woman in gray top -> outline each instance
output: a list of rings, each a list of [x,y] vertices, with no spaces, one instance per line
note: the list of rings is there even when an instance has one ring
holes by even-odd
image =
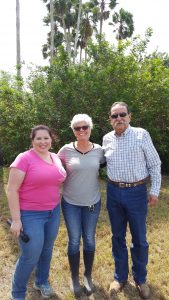
[[[83,240],[83,256],[85,269],[84,274],[84,284],[86,292],[89,296],[94,291],[94,287],[91,276],[95,250],[95,236],[96,228],[101,206],[99,185],[98,178],[100,165],[105,163],[103,151],[100,145],[92,143],[89,139],[90,139],[91,130],[93,127],[92,119],[86,114],[79,114],[74,116],[71,122],[71,127],[76,138],[76,141],[66,145],[61,148],[58,154],[67,172],[67,177],[64,183],[63,190],[62,205],[62,209],[68,233],[69,240],[68,247],[68,256],[72,279],[71,282],[71,289],[75,296],[79,297],[82,291],[79,281],[80,244],[81,236]]]

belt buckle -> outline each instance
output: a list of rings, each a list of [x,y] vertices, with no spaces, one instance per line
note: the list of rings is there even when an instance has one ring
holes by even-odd
[[[129,183],[120,182],[119,185],[119,187],[124,188],[132,187],[132,185],[133,184]]]
[[[119,187],[124,188],[126,187],[126,184],[124,182],[120,182],[119,185]]]

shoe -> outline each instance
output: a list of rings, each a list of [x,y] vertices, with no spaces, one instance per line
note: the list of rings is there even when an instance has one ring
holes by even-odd
[[[14,297],[16,298],[10,298],[13,300],[25,300],[25,298],[18,298]]]
[[[125,282],[121,283],[116,280],[114,280],[110,285],[109,289],[109,293],[110,295],[114,293],[117,293],[121,291],[125,284]]]
[[[141,298],[144,299],[149,299],[150,295],[150,289],[146,283],[142,283],[144,284],[137,284],[136,286],[139,292]]]
[[[14,297],[11,295],[10,299],[13,300],[25,300],[25,298],[21,297],[23,298]]]
[[[95,290],[95,287],[92,281],[92,280],[91,276],[87,275],[85,276],[84,274],[84,285],[85,291],[88,296],[92,294]]]
[[[48,284],[37,285],[35,282],[33,287],[35,288],[35,289],[40,291],[42,296],[42,297],[46,298],[50,298],[50,297],[55,295],[55,293],[51,286],[47,283]]]
[[[10,299],[13,300],[25,300],[25,298],[22,298],[12,297],[12,294]]]
[[[75,276],[71,278],[70,287],[71,292],[75,295],[75,298],[79,298],[81,296],[82,292],[82,291],[79,281],[79,276]]]

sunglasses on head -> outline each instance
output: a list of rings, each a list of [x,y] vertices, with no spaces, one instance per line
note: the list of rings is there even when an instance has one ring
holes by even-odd
[[[119,115],[121,117],[126,117],[127,115],[127,113],[125,112],[121,112],[123,113],[116,114],[112,114],[111,117],[113,119],[117,119]]]
[[[90,127],[87,125],[83,125],[85,126],[80,126],[74,127],[75,132],[76,131],[80,131],[82,129],[84,131],[88,129]]]

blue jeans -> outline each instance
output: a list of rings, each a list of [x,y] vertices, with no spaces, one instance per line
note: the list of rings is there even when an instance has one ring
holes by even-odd
[[[60,221],[60,204],[56,208],[50,211],[21,211],[21,218],[23,226],[24,232],[28,235],[30,239],[28,243],[24,243],[20,238],[19,241],[21,254],[17,262],[12,282],[12,296],[18,298],[25,298],[27,286],[28,281],[32,271],[36,266],[35,280],[37,285],[44,284],[48,283],[48,280],[54,242],[56,238],[58,232]]]
[[[83,243],[83,249],[86,251],[95,251],[95,239],[96,227],[100,211],[101,205],[101,201],[97,202],[94,206],[94,210],[92,211],[91,212],[87,206],[82,206],[74,205],[70,204],[67,202],[62,198],[62,209],[68,233],[69,240],[68,245],[68,253],[69,255],[73,255],[80,251],[80,240],[82,235]]]
[[[148,244],[146,238],[146,226],[147,206],[148,202],[146,185],[145,184],[134,187],[128,188],[121,188],[108,182],[107,187],[107,207],[109,215],[111,225],[112,233],[112,254],[114,258],[115,264],[115,272],[114,276],[117,281],[121,283],[126,281],[128,277],[128,253],[126,245],[126,237],[127,224],[128,222],[132,238],[131,250],[132,264],[132,274],[135,281],[138,284],[144,283],[146,280],[147,271],[146,270],[146,266],[148,262]]]

